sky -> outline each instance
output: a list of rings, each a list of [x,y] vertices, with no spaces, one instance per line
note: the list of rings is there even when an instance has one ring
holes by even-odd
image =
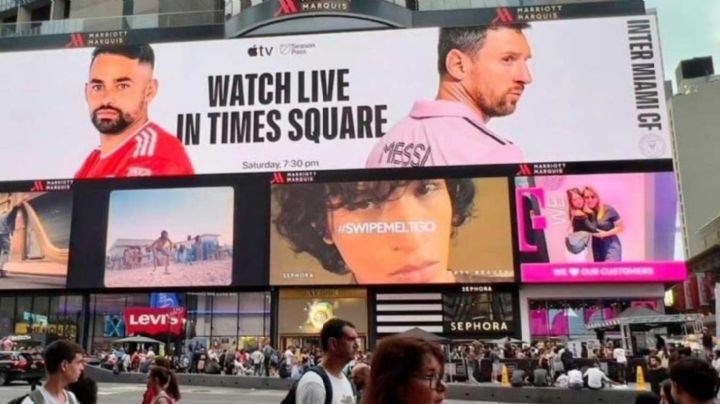
[[[146,239],[155,239],[159,237],[162,230],[166,230],[172,242],[185,241],[188,235],[194,236],[205,233],[220,235],[220,245],[233,243],[233,224],[234,192],[231,187],[209,187],[207,188],[186,188],[112,191],[110,198],[110,206],[108,218],[108,228],[107,247],[110,248],[113,242],[119,238]]]
[[[720,0],[645,0],[646,10],[657,9],[664,66],[665,78],[675,81],[675,70],[681,60],[704,56],[712,56],[716,74],[720,73]]]

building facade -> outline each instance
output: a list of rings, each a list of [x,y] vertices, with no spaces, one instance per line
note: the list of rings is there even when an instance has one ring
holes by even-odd
[[[66,1],[0,3],[4,24],[0,45],[13,60],[0,68],[43,77],[43,70],[14,50],[32,50],[32,57],[56,58],[76,87],[51,87],[46,98],[58,99],[84,88],[94,46],[153,44],[155,73],[162,84],[151,109],[152,124],[138,132],[134,157],[154,151],[165,130],[187,150],[196,175],[141,178],[144,167],[130,167],[139,178],[71,179],[77,168],[65,166],[51,149],[63,147],[63,161],[81,161],[96,140],[73,137],[78,147],[41,145],[31,134],[27,141],[47,156],[26,171],[10,170],[0,186],[8,195],[2,237],[6,286],[1,292],[0,333],[28,336],[38,346],[64,336],[79,341],[89,352],[107,351],[118,338],[139,334],[162,340],[170,353],[198,345],[220,349],[255,348],[268,341],[277,347],[317,345],[319,329],[326,319],[339,316],[355,323],[363,349],[372,349],[380,337],[419,328],[458,342],[512,337],[530,342],[545,339],[588,340],[596,337],[584,325],[617,317],[628,308],[640,306],[662,313],[665,284],[685,280],[677,191],[662,86],[662,62],[658,53],[644,54],[648,64],[635,67],[628,43],[640,50],[659,47],[655,17],[646,15],[642,1],[604,2],[601,8],[593,1],[225,1]],[[530,67],[535,80],[527,79],[527,97],[513,116],[486,122],[467,117],[471,129],[504,146],[510,145],[492,132],[505,133],[524,148],[525,159],[428,164],[433,146],[405,141],[380,143],[417,99],[434,97],[438,80],[437,27],[531,23],[526,32],[538,62]],[[550,43],[563,50],[573,50],[572,33],[594,40],[607,37],[572,69],[592,69],[597,80],[561,79]],[[575,229],[571,193],[577,188],[582,198],[603,198],[597,212],[613,245]],[[16,108],[15,122],[40,125],[87,108],[79,97],[37,121]],[[23,220],[32,202],[16,202],[29,189],[67,198],[40,206],[41,216]],[[628,78],[659,84],[647,97],[652,116],[641,115]],[[568,133],[582,133],[580,144],[617,132],[614,152],[566,143]],[[567,102],[580,92],[601,91],[615,101]],[[405,211],[399,203],[427,204],[436,190],[444,196],[432,209]],[[87,120],[68,120],[66,133],[97,133]],[[570,108],[588,122],[569,122],[549,112]],[[65,251],[66,272],[60,276],[47,271]],[[537,128],[537,111],[546,111],[546,128]],[[615,127],[603,118],[609,113],[620,116]],[[580,251],[572,244],[575,236],[585,239]],[[636,132],[639,121],[643,136],[624,141]],[[621,244],[622,257],[599,251],[616,250]],[[631,198],[623,192],[629,187],[638,190]],[[637,68],[643,77],[626,77]],[[568,96],[543,98],[554,91]],[[9,93],[25,93],[10,86]]]

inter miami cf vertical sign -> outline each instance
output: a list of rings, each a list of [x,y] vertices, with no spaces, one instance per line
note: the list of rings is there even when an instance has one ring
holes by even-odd
[[[290,15],[298,13],[317,12],[349,12],[351,0],[278,0],[278,7],[274,15],[276,16],[281,16]]]

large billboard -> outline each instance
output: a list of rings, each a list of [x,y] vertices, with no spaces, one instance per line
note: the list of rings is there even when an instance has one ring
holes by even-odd
[[[526,283],[629,282],[668,282],[685,280],[686,271],[680,238],[677,186],[673,172],[625,173],[523,177],[516,177],[516,210],[522,281]]]
[[[6,53],[0,61],[1,76],[30,78],[0,82],[1,94],[12,94],[12,101],[0,108],[0,133],[14,134],[3,139],[4,158],[0,162],[0,180],[157,176],[250,172],[453,165],[475,165],[532,162],[667,159],[671,156],[656,19],[654,15],[540,22],[510,27],[430,28],[160,44],[114,48],[54,50]]]
[[[397,284],[511,282],[515,280],[512,247],[509,186],[507,178],[435,178],[411,180],[308,183],[272,185],[270,254],[270,285]]]

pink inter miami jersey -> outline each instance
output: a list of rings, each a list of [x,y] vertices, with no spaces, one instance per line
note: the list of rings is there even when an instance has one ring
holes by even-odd
[[[103,156],[99,149],[92,151],[76,174],[74,178],[94,178],[121,177],[187,175],[194,175],[194,170],[181,142],[154,123],[149,122],[134,135],[127,139],[113,151]]]
[[[393,127],[375,146],[367,159],[366,166],[370,168],[393,167],[407,167],[461,165],[508,164],[523,162],[521,150],[509,141],[491,132],[473,111],[460,102],[442,100],[416,101],[409,115]]]

